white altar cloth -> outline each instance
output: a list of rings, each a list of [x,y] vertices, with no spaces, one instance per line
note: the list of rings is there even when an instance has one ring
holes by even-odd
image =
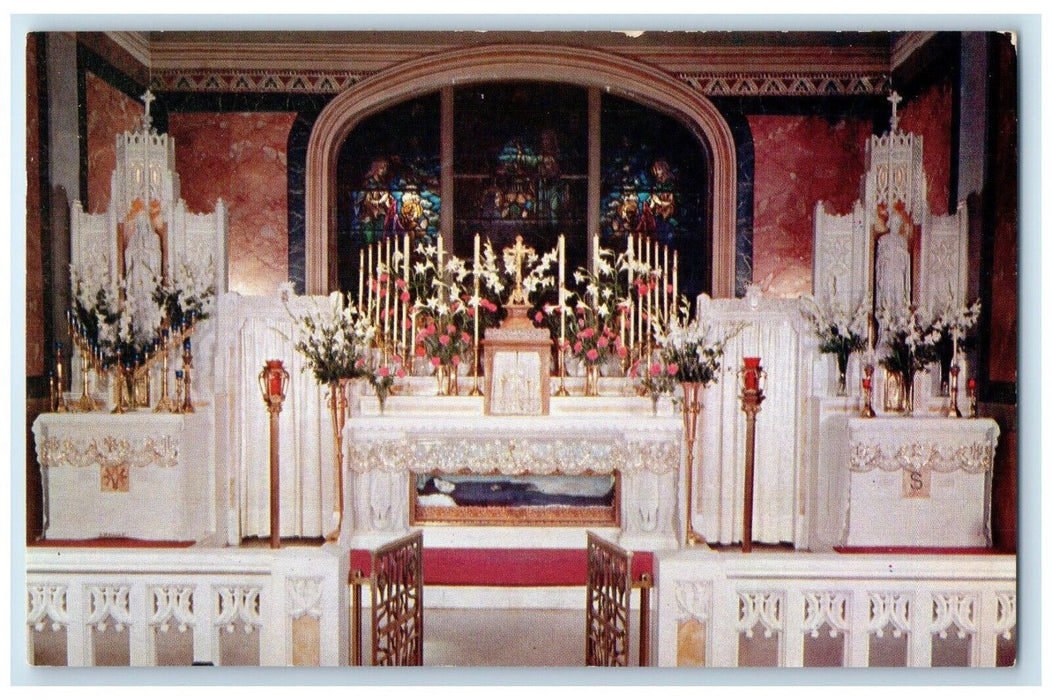
[[[434,471],[484,473],[511,475],[559,473],[565,475],[621,473],[621,523],[619,535],[623,544],[640,550],[677,546],[682,445],[682,423],[679,417],[651,415],[649,400],[631,402],[641,411],[602,414],[565,413],[549,416],[482,416],[482,398],[422,399],[428,406],[440,408],[446,401],[454,411],[355,417],[347,422],[344,433],[345,467],[355,535],[395,534],[408,528],[409,475]],[[599,401],[603,399],[552,399],[553,409],[560,402]],[[468,526],[461,530],[478,532],[481,526]],[[523,528],[536,534],[542,528]]]
[[[214,522],[212,488],[210,481],[213,439],[211,413],[200,410],[193,414],[154,414],[143,411],[117,415],[106,413],[66,414],[44,413],[32,425],[44,488],[44,531],[46,539],[87,539],[110,536],[173,541],[197,540],[207,534]]]
[[[812,538],[814,548],[839,545],[871,547],[989,547],[991,543],[990,522],[991,486],[994,456],[999,429],[992,419],[955,419],[935,417],[864,418],[832,415],[823,422],[822,433],[825,450],[820,468],[819,513]],[[926,488],[918,495],[910,491],[911,475]]]

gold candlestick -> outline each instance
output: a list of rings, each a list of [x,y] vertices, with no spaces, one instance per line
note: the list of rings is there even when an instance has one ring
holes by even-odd
[[[60,343],[56,343],[56,398],[54,411],[61,413],[69,412],[70,408],[66,402],[64,394],[64,368],[62,348]]]
[[[79,412],[90,412],[98,408],[98,404],[90,395],[88,374],[91,367],[90,356],[88,352],[85,348],[81,347],[81,361],[82,359],[81,379],[82,393],[80,399],[74,404],[73,409]]]
[[[686,506],[685,529],[685,543],[688,547],[704,544],[704,538],[695,532],[692,521],[693,505],[693,460],[697,426],[697,418],[701,408],[700,395],[703,385],[698,382],[685,382],[681,384],[684,394],[683,409],[684,431],[684,439],[686,446]]]
[[[962,414],[958,407],[958,382],[960,369],[956,364],[950,367],[949,374],[950,376],[949,381],[950,403],[946,413],[947,417],[956,418],[961,418]]]
[[[480,255],[480,238],[476,233],[474,241],[474,264],[473,268],[474,284],[474,331],[473,354],[472,370],[473,378],[473,386],[468,396],[481,396],[482,393],[479,387],[479,379],[478,375],[479,361],[479,333],[480,299],[480,281],[478,276],[478,272]]]
[[[169,346],[166,339],[161,351],[162,356],[160,397],[153,411],[154,413],[165,412],[178,412],[178,405],[174,403],[169,395],[168,376],[168,362]]]
[[[863,406],[860,412],[860,416],[864,418],[872,418],[876,415],[872,407],[872,378],[874,371],[874,366],[868,363],[863,366],[864,376],[862,380],[863,398]]]
[[[126,372],[119,353],[118,352],[116,360],[116,367],[114,375],[115,379],[115,388],[116,394],[115,401],[115,405],[111,413],[116,414],[122,414],[128,412],[128,407],[125,400],[125,388],[126,378],[125,374]]]
[[[183,383],[184,387],[183,400],[181,407],[181,412],[186,413],[194,413],[195,410],[192,404],[191,395],[191,371],[193,368],[192,361],[191,344],[189,338],[184,341],[182,358],[183,362]]]

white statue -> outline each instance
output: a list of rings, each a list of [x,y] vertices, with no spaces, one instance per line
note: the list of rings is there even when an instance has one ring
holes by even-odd
[[[888,206],[881,202],[877,207],[877,221],[873,228],[876,241],[875,274],[875,308],[892,310],[908,306],[911,300],[911,257],[909,247],[909,240],[912,229],[912,224],[901,202],[896,201],[889,216]]]
[[[126,240],[124,255],[126,302],[130,305],[132,313],[132,334],[135,339],[142,341],[153,337],[160,320],[159,308],[153,298],[154,291],[161,278],[162,266],[162,258],[160,238],[154,230],[147,211],[141,206],[135,215],[131,234]]]

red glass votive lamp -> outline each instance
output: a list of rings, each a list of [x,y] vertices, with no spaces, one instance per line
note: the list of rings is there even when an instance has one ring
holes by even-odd
[[[279,360],[267,360],[264,367],[259,376],[259,382],[264,402],[268,405],[275,401],[280,402],[284,400],[287,383],[289,376],[288,372],[283,368],[283,362]]]
[[[760,369],[760,357],[743,357],[744,366],[743,373],[743,382],[746,390],[756,391],[759,390]]]

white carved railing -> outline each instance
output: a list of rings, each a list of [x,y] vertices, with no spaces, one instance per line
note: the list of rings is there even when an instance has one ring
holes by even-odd
[[[707,667],[735,667],[749,663],[738,655],[752,645],[766,645],[766,665],[798,667],[834,663],[849,667],[869,667],[871,651],[896,639],[901,666],[927,667],[941,663],[978,667],[995,667],[1000,646],[1013,647],[1016,627],[1016,559],[1009,555],[907,556],[885,555],[789,554],[783,557],[683,551],[657,557],[658,663],[662,666],[678,666],[681,659],[703,660]],[[686,648],[679,631],[687,625],[704,628],[704,634],[690,637],[697,648]]]
[[[32,548],[27,551],[26,608],[27,662],[75,666],[100,666],[100,652],[112,655],[112,647],[131,666],[196,663],[218,665],[233,652],[239,665],[283,666],[298,665],[344,666],[347,661],[347,630],[346,557],[329,548],[296,548],[276,550],[93,550]],[[165,659],[163,635],[188,635],[192,659]],[[50,655],[37,646],[51,644]],[[246,657],[245,647],[253,647]]]

